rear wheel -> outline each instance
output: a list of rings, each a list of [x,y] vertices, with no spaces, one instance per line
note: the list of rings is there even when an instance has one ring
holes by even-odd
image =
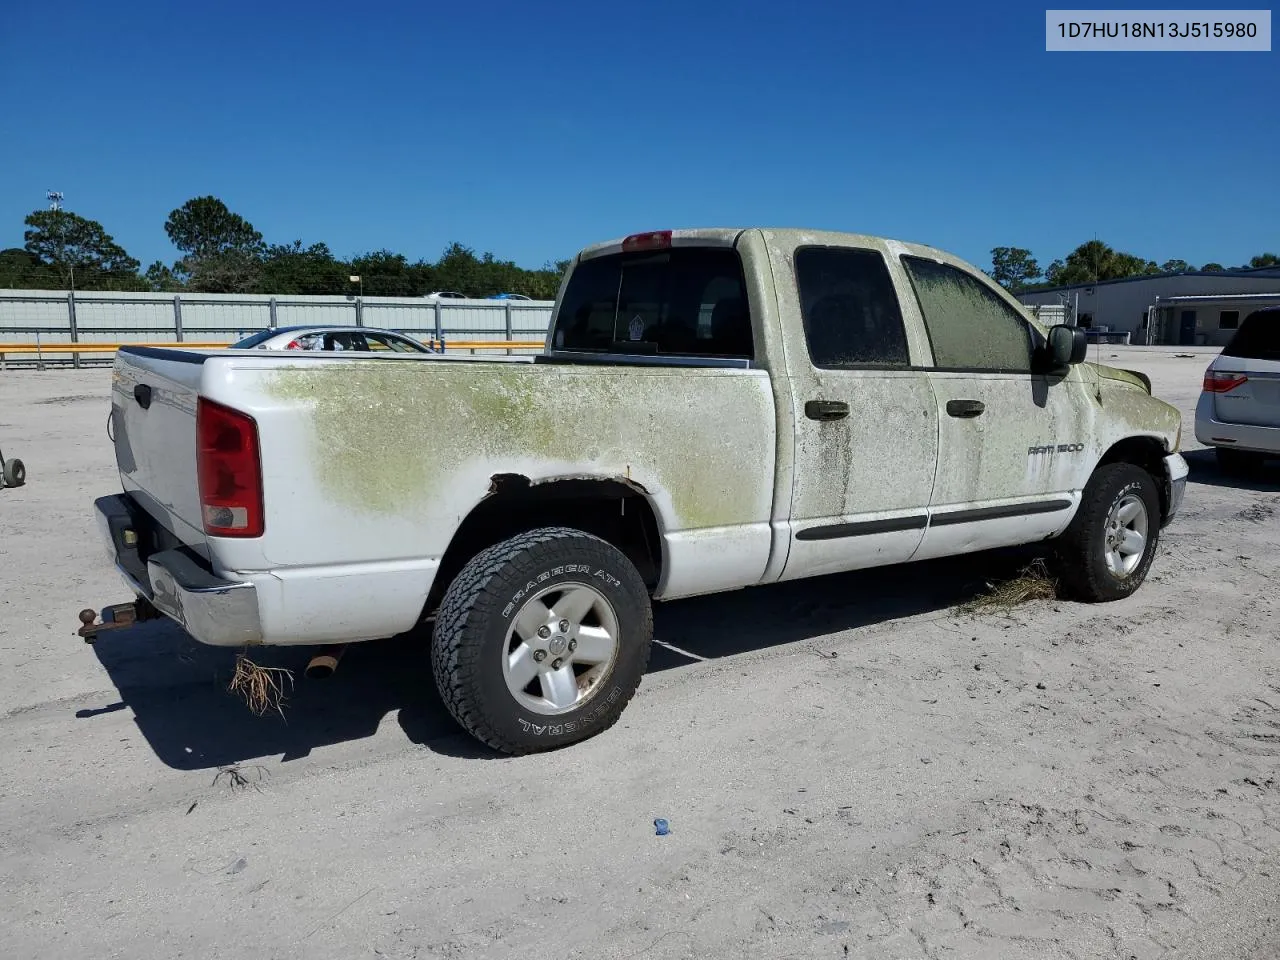
[[[1215,456],[1219,467],[1222,472],[1232,475],[1249,475],[1257,473],[1263,466],[1266,458],[1263,454],[1254,452],[1220,447],[1215,447]]]
[[[1090,602],[1102,602],[1120,599],[1133,593],[1144,581],[1154,557],[1160,531],[1160,501],[1155,481],[1147,471],[1133,464],[1113,462],[1097,469],[1084,489],[1079,510],[1057,545],[1056,566],[1060,582],[1072,598]]]
[[[652,634],[652,610],[646,586],[630,560],[610,544],[594,536],[569,528],[545,528],[527,532],[482,551],[463,568],[446,592],[437,618],[432,644],[433,671],[444,703],[456,720],[477,739],[504,753],[519,754],[556,748],[583,740],[613,726],[634,694],[647,667]]]

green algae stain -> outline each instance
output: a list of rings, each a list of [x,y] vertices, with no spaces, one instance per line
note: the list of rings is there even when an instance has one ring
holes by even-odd
[[[326,495],[350,509],[377,514],[430,510],[467,464],[481,464],[488,473],[523,472],[529,462],[546,466],[547,476],[569,470],[577,475],[656,477],[684,529],[767,520],[773,480],[773,410],[767,380],[721,372],[622,368],[571,368],[539,365],[376,361],[356,361],[276,370],[265,383],[265,392],[273,399],[311,410],[311,465]]]

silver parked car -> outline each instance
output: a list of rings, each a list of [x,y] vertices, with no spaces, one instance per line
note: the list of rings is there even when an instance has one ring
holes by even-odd
[[[231,349],[302,350],[418,353],[437,353],[435,349],[400,332],[374,328],[347,326],[293,326],[265,330],[247,337],[233,344]]]
[[[1198,441],[1214,449],[1223,470],[1240,471],[1256,467],[1269,457],[1280,457],[1280,307],[1266,307],[1253,312],[1247,316],[1232,338],[1206,370],[1195,416],[1195,434]]]

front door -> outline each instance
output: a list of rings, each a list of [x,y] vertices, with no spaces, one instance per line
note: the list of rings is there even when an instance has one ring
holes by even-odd
[[[985,282],[958,267],[925,258],[904,256],[903,263],[913,287],[932,346],[935,365],[928,375],[936,400],[939,420],[938,467],[931,498],[929,528],[916,559],[1037,541],[1063,529],[1093,457],[1091,414],[1078,367],[1059,378],[1033,373],[1032,354],[1040,335],[1026,318]]]
[[[938,412],[926,377],[912,366],[912,351],[892,281],[881,249],[815,245],[799,247],[789,261],[775,261],[775,278],[782,289],[794,281],[801,317],[785,317],[789,330],[804,330],[789,341],[787,363],[795,409],[794,476],[790,517],[790,549],[782,580],[910,560],[924,535],[937,455]]]
[[[1180,332],[1179,341],[1180,345],[1194,345],[1197,322],[1196,324],[1197,315],[1195,310],[1183,310],[1180,315]]]

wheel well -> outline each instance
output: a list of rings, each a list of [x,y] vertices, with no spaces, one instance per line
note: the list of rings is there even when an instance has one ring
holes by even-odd
[[[1130,463],[1145,469],[1152,477],[1159,492],[1161,516],[1165,516],[1169,509],[1171,492],[1166,481],[1164,463],[1165,449],[1159,440],[1149,437],[1130,437],[1118,442],[1106,451],[1097,466],[1101,466],[1112,463]]]
[[[644,489],[631,481],[574,478],[534,483],[522,475],[506,474],[493,476],[490,492],[463,521],[445,551],[424,610],[425,617],[438,607],[449,585],[469,560],[485,548],[523,532],[544,526],[567,526],[602,538],[628,556],[651,592],[660,580],[662,562],[661,539],[656,515]]]

